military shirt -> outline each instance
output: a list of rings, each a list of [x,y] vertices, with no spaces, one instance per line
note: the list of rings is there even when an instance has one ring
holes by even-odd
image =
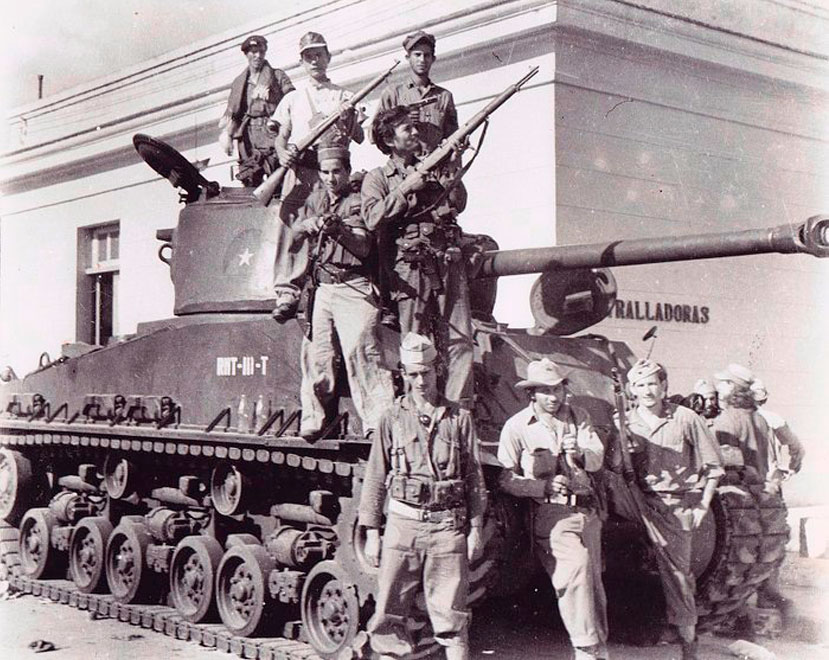
[[[298,214],[297,223],[307,218],[317,217],[330,213],[336,214],[346,226],[356,229],[367,231],[361,216],[360,195],[355,193],[351,193],[344,195],[337,195],[333,198],[325,188],[319,188],[312,192]],[[353,254],[339,242],[332,238],[323,240],[321,253],[317,260],[317,264],[330,264],[342,269],[363,265],[363,259]],[[317,236],[307,238],[310,241],[317,241]]]
[[[458,127],[457,113],[451,92],[431,82],[424,88],[418,86],[416,81],[413,77],[400,84],[386,87],[380,97],[379,110],[389,109],[395,106],[412,104],[427,98],[436,98],[434,102],[424,105],[418,109],[419,119],[415,124],[421,141],[430,152],[444,139],[456,131]]]
[[[587,411],[565,403],[552,420],[552,426],[548,426],[536,415],[532,401],[528,406],[508,419],[501,431],[497,455],[500,464],[515,474],[511,479],[502,480],[501,485],[506,492],[521,497],[532,497],[540,502],[544,502],[547,479],[558,473],[565,474],[570,480],[570,489],[577,494],[586,494],[592,492],[592,485],[584,473],[598,471],[602,467],[604,456],[604,446],[592,426]],[[565,434],[575,436],[578,446],[583,452],[583,470],[567,467],[563,471],[559,469],[566,461],[560,446]]]
[[[378,529],[382,523],[382,513],[387,492],[387,477],[395,468],[392,462],[393,438],[402,454],[397,460],[405,460],[406,466],[396,466],[408,476],[428,480],[435,480],[434,469],[445,479],[464,479],[467,514],[473,525],[480,525],[486,506],[486,492],[479,455],[478,442],[471,413],[447,401],[443,401],[432,414],[433,433],[430,437],[429,428],[420,421],[418,412],[411,393],[398,398],[389,410],[382,415],[365,470],[359,512],[360,525]],[[454,461],[457,473],[449,469],[453,453],[458,459]]]
[[[658,418],[656,427],[652,429],[636,408],[627,415],[628,438],[633,447],[632,461],[638,484],[645,491],[672,493],[681,493],[700,488],[708,478],[719,478],[723,473],[722,460],[718,447],[704,420],[690,409],[672,403],[664,402],[664,417]]]
[[[756,410],[736,408],[726,408],[714,420],[712,430],[719,444],[736,447],[741,450],[746,465],[752,466],[758,470],[761,476],[765,477],[769,470],[769,451],[774,440],[770,429],[764,418]]]

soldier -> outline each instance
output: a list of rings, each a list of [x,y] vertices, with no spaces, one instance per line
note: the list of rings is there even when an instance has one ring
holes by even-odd
[[[342,147],[322,147],[318,149],[319,169],[324,188],[313,191],[298,214],[294,246],[310,253],[310,276],[314,287],[312,309],[306,312],[311,322],[311,338],[303,339],[300,435],[307,439],[316,439],[325,428],[326,412],[336,395],[336,378],[339,359],[345,363],[351,395],[367,436],[377,428],[380,414],[392,404],[394,397],[391,373],[382,367],[377,332],[380,310],[368,263],[373,241],[362,220],[359,194],[351,192],[349,151]]]
[[[299,300],[299,295],[307,265],[298,254],[290,253],[292,238],[290,229],[300,208],[319,181],[318,163],[315,149],[308,149],[300,155],[294,142],[308,134],[319,123],[342,107],[352,94],[329,80],[327,70],[331,57],[325,40],[321,34],[309,31],[301,38],[299,46],[302,65],[309,77],[294,91],[287,94],[280,102],[272,118],[280,127],[276,142],[276,149],[280,163],[290,168],[283,182],[279,215],[282,221],[277,239],[274,285],[277,305],[273,315],[276,320],[282,322],[294,316]],[[340,119],[322,137],[316,146],[337,146],[347,148],[352,140],[362,143],[363,133],[357,113],[352,110],[343,110]]]
[[[601,523],[598,513],[598,501],[591,474],[601,469],[604,457],[604,448],[585,411],[568,403],[566,375],[554,362],[546,358],[529,363],[526,378],[515,385],[529,394],[529,405],[508,420],[502,429],[498,450],[498,459],[505,468],[500,484],[502,489],[513,496],[531,498],[532,531],[536,553],[549,576],[557,595],[560,614],[575,650],[576,659],[607,658],[607,637],[606,600],[601,573]]]
[[[232,83],[226,111],[219,123],[220,130],[219,143],[228,156],[233,154],[234,141],[238,146],[239,170],[236,177],[246,186],[254,187],[260,184],[265,176],[275,170],[278,165],[274,144],[275,134],[268,125],[269,120],[283,96],[294,90],[294,86],[285,72],[270,65],[265,58],[267,50],[267,39],[258,35],[247,37],[240,48],[248,60],[248,66]]]
[[[392,109],[379,111],[373,123],[373,133],[376,145],[389,159],[386,164],[367,173],[362,188],[362,211],[367,227],[376,233],[382,260],[380,267],[381,288],[397,306],[401,334],[412,332],[433,336],[442,355],[447,355],[448,367],[444,393],[449,400],[467,405],[472,389],[472,369],[473,357],[471,315],[465,262],[460,247],[461,232],[455,218],[466,206],[466,191],[461,183],[448,174],[438,179],[420,180],[415,193],[405,197],[395,188],[413,171],[420,148],[419,133],[404,107],[396,106]]]
[[[781,468],[777,442],[788,445],[790,453],[790,468],[796,472],[801,468],[803,456],[802,445],[790,430],[783,419],[773,413],[758,410],[757,404],[766,402],[768,395],[762,382],[755,379],[751,371],[737,364],[729,364],[725,370],[715,375],[717,388],[724,411],[714,422],[713,429],[720,444],[729,447],[736,447],[741,453],[745,465],[756,470],[766,482],[766,488],[773,493],[779,492],[785,473]],[[787,616],[792,602],[781,594],[779,588],[779,567],[776,567],[768,579],[758,586],[757,606],[777,609]],[[779,432],[776,425],[784,431]]]
[[[695,383],[693,392],[701,396],[703,400],[703,408],[699,413],[704,419],[708,420],[708,425],[711,426],[711,421],[718,415],[720,411],[718,403],[717,392],[713,385],[708,381],[704,379],[700,379]]]
[[[359,509],[359,521],[366,529],[365,556],[379,568],[376,610],[368,625],[372,648],[383,658],[406,657],[415,650],[407,628],[407,620],[419,592],[423,592],[436,641],[444,647],[448,660],[469,658],[468,635],[470,616],[467,604],[468,562],[474,559],[482,548],[481,532],[486,496],[472,415],[442,397],[437,386],[437,350],[428,338],[409,332],[401,343],[400,358],[408,390],[381,418],[379,432],[375,436],[366,468]],[[381,555],[379,532],[386,495],[390,495]]]
[[[697,659],[695,588],[695,579],[691,569],[692,535],[707,513],[723,470],[720,454],[704,420],[687,408],[668,403],[665,399],[667,391],[667,374],[659,364],[646,358],[637,362],[627,374],[629,386],[637,405],[627,416],[628,436],[633,449],[632,459],[637,485],[645,494],[649,518],[664,539],[664,546],[653,539],[658,567],[666,601],[668,623],[676,626],[681,642],[683,660]]]
[[[423,31],[418,31],[404,38],[403,45],[410,68],[411,74],[407,80],[399,84],[387,87],[380,96],[378,110],[387,110],[397,106],[407,107],[410,120],[417,129],[423,153],[429,153],[444,139],[452,134],[458,127],[457,113],[451,92],[433,83],[429,77],[432,66],[435,60],[435,37]],[[421,103],[425,100],[432,100],[428,103]]]

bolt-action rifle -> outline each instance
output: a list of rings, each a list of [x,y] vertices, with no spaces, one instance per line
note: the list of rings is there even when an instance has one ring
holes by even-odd
[[[471,135],[476,129],[487,121],[489,116],[512,96],[520,90],[522,86],[538,73],[539,68],[536,66],[518,81],[503,91],[448,137],[420,162],[415,168],[400,184],[397,188],[404,195],[412,192],[418,180],[432,171],[454,151],[463,147],[467,137]]]
[[[358,91],[339,108],[327,117],[296,144],[298,155],[303,153],[317,142],[328,129],[336,123],[341,113],[347,109],[354,109],[359,101],[369,94],[385,80],[399,63],[398,59],[390,68],[373,79],[365,86]],[[267,205],[281,185],[288,168],[285,166],[281,166],[271,174],[254,190],[253,194],[263,205]]]
[[[650,538],[659,546],[664,547],[667,543],[664,537],[648,515],[648,506],[644,499],[644,495],[635,482],[635,473],[633,468],[630,450],[630,443],[627,433],[627,426],[626,415],[627,403],[619,372],[615,367],[611,371],[613,383],[614,397],[618,415],[618,443],[622,461],[623,477],[632,505],[639,520],[646,529]]]

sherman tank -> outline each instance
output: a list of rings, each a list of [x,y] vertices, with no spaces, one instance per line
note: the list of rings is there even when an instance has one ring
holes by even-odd
[[[376,572],[363,558],[364,539],[355,516],[369,446],[345,391],[323,437],[312,443],[298,437],[301,323],[278,324],[271,319],[275,210],[259,203],[248,188],[223,188],[205,179],[186,159],[162,142],[138,134],[133,141],[143,160],[180,190],[184,205],[175,228],[159,231],[159,258],[168,264],[176,294],[172,318],[139,324],[136,333],[103,346],[72,345],[54,362],[45,356],[34,373],[2,385],[0,428],[0,541],[5,572],[14,587],[250,657],[308,657],[308,644],[323,658],[359,657],[368,651],[364,626],[372,611]],[[489,596],[515,595],[533,575],[522,505],[498,491],[494,450],[502,423],[525,403],[512,387],[530,360],[546,355],[568,367],[574,401],[590,412],[605,442],[612,442],[613,369],[624,373],[636,358],[626,345],[581,332],[607,315],[616,294],[610,266],[773,252],[828,255],[829,219],[817,216],[802,224],[741,232],[499,252],[487,237],[466,236],[475,312],[475,418],[484,452],[490,496],[484,555],[472,566],[470,595],[473,607]],[[714,626],[740,606],[783,558],[788,529],[781,497],[765,492],[760,476],[732,467],[694,544],[701,624]],[[607,570],[635,584],[648,573],[647,545],[640,529],[614,512],[612,493],[621,486],[608,477],[611,506],[605,541]],[[510,330],[492,318],[496,278],[517,273],[544,273],[532,290],[536,328]],[[414,616],[410,623],[425,655],[432,641],[425,616]]]

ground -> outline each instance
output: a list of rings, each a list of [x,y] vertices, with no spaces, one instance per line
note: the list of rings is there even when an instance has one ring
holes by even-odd
[[[29,595],[0,601],[0,657],[8,660],[33,657],[29,644],[40,639],[51,641],[57,650],[43,655],[44,660],[76,659],[117,660],[154,660],[165,658],[188,660],[233,658],[237,656],[203,648],[194,643],[169,638],[162,634],[108,619],[91,620],[89,613]],[[548,616],[536,608],[519,612],[502,604],[477,611],[472,632],[473,657],[515,660],[569,658],[567,640],[554,613]],[[782,660],[793,658],[829,659],[829,612],[825,597],[829,572],[829,561],[804,559],[790,556],[784,576],[785,593],[794,601],[793,622],[780,638],[772,640],[760,638],[755,640]],[[613,660],[663,660],[678,657],[678,647],[666,646],[641,647],[630,644],[612,643],[610,649]],[[723,660],[736,657],[727,650],[733,639],[704,634],[701,639],[700,660]]]

